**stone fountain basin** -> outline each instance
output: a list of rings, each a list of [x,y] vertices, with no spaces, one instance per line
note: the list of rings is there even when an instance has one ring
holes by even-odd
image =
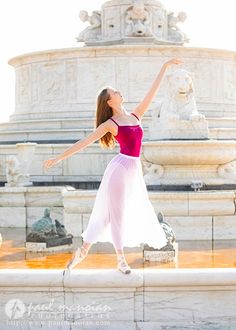
[[[181,141],[151,141],[143,142],[142,150],[144,158],[148,161],[160,165],[219,165],[227,163],[232,161],[236,159],[236,141],[232,140],[222,141],[217,140],[195,141],[191,140],[185,141]]]

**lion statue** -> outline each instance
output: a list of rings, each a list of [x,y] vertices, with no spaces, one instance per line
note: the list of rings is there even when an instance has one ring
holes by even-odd
[[[163,166],[156,164],[154,164],[145,160],[142,161],[144,178],[146,184],[151,184],[151,185],[160,183],[159,182],[159,179],[163,176],[164,172],[164,170]]]
[[[162,100],[159,101],[153,111],[152,119],[149,126],[149,140],[162,139],[209,139],[209,132],[208,123],[204,115],[200,114],[198,111],[194,95],[193,79],[192,78],[193,74],[183,69],[177,69],[177,70],[166,75],[167,83],[165,90],[165,94]]]
[[[206,117],[198,112],[195,100],[192,76],[189,72],[183,69],[179,69],[174,72],[167,75],[167,84],[166,93],[164,98],[162,102],[160,102],[156,110],[160,119],[173,119],[201,121]]]

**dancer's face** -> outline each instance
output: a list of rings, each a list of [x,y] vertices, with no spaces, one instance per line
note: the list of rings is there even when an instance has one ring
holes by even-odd
[[[108,88],[108,91],[107,89],[109,96],[109,98],[107,102],[110,107],[116,106],[121,104],[123,101],[123,97],[120,92],[120,91],[117,90],[113,88]]]

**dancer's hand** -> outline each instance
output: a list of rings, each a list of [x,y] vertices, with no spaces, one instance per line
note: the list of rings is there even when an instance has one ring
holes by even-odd
[[[167,68],[172,65],[174,64],[177,65],[183,64],[184,62],[182,59],[178,58],[174,58],[168,61],[163,64],[164,67]]]
[[[45,170],[49,169],[49,168],[54,166],[60,161],[56,158],[50,158],[52,159],[48,159],[43,162],[43,166]]]

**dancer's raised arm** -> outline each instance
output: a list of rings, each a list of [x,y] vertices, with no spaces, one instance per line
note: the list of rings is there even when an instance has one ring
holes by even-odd
[[[159,88],[161,82],[166,70],[170,65],[175,64],[182,64],[184,63],[182,59],[178,58],[174,58],[164,63],[161,69],[152,85],[150,89],[144,98],[136,108],[132,112],[136,114],[140,119],[148,109]]]
[[[111,132],[111,127],[110,122],[108,119],[107,121],[99,125],[96,129],[96,130],[84,138],[78,141],[71,146],[67,149],[61,154],[54,158],[48,159],[44,161],[44,168],[47,169],[55,165],[64,159],[69,157],[83,149],[94,142],[98,140],[108,132]]]

